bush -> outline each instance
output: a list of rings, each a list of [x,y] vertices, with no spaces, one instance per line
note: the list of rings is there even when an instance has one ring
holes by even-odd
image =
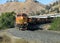
[[[14,27],[15,17],[14,15],[16,14],[13,12],[5,12],[7,13],[2,13],[0,17],[0,29],[4,28],[2,29],[9,28],[13,28]]]
[[[58,17],[59,18],[55,18],[53,21],[49,30],[53,30],[60,31],[60,18]]]

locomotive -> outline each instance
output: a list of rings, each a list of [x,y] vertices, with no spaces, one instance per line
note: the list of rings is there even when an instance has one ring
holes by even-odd
[[[28,20],[28,16],[26,14],[22,13],[21,14],[17,14],[16,17],[16,27],[18,27],[20,31],[21,30],[26,30],[28,25],[28,21],[26,20]]]

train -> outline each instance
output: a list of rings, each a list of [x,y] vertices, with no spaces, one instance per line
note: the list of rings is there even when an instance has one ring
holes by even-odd
[[[15,26],[16,24],[15,28],[16,27],[20,30],[27,30],[28,29],[28,25],[31,24],[35,24],[33,25],[38,24],[51,22],[53,18],[48,17],[50,16],[46,17],[48,16],[44,17],[46,16],[42,17],[43,16],[39,17],[41,16],[28,16],[28,15],[24,13],[19,13],[21,14],[16,14],[16,19]]]

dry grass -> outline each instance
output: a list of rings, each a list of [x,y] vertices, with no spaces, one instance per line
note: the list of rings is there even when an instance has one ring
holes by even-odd
[[[8,37],[4,35],[5,36],[1,36],[0,43],[11,43],[11,39]]]

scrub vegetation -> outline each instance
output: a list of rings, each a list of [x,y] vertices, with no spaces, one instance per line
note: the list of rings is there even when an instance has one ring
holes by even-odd
[[[15,27],[14,26],[15,20],[15,13],[13,12],[5,12],[7,13],[2,13],[0,17],[0,29],[11,28]]]
[[[52,22],[51,26],[49,30],[53,30],[60,31],[60,17],[56,18],[52,21]]]

